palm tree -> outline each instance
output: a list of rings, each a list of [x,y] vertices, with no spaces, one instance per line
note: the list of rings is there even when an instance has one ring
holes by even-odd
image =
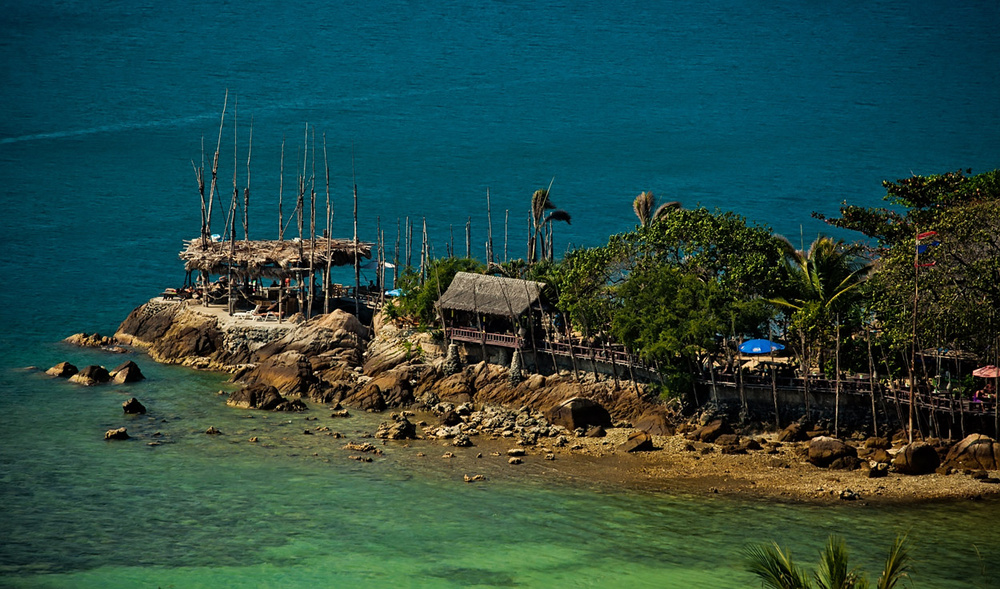
[[[538,259],[539,249],[541,253],[541,257],[551,259],[553,256],[552,231],[551,222],[556,221],[562,221],[570,224],[571,218],[568,212],[560,209],[556,209],[549,199],[549,195],[551,187],[551,182],[549,188],[536,190],[532,195],[531,208],[531,234],[528,244],[528,256],[529,262],[534,263]],[[546,215],[546,210],[551,212]]]
[[[783,237],[779,238],[786,251],[786,266],[791,282],[791,291],[788,296],[772,299],[773,303],[800,312],[811,304],[829,312],[837,306],[843,296],[857,288],[866,280],[872,269],[873,265],[848,247],[843,240],[836,240],[827,236],[818,236],[806,252],[798,251]]]
[[[656,220],[662,218],[671,210],[680,208],[680,201],[671,201],[656,207],[654,193],[647,191],[643,191],[633,200],[633,209],[640,222],[640,226],[644,227]]]
[[[771,545],[749,545],[743,551],[748,570],[759,577],[763,587],[774,589],[811,589],[813,585],[809,573],[792,562],[790,552],[783,550],[776,542]],[[821,556],[819,567],[812,575],[819,589],[868,589],[871,585],[864,573],[857,569],[849,569],[846,544],[842,538],[831,535]],[[902,578],[906,577],[910,559],[905,536],[897,536],[889,552],[882,571],[875,585],[876,589],[893,589]]]
[[[804,376],[808,378],[809,351],[816,342],[824,340],[828,335],[827,331],[835,316],[848,317],[851,295],[868,277],[873,269],[873,264],[858,254],[843,241],[826,236],[818,236],[807,251],[796,250],[786,238],[776,236],[785,251],[785,268],[790,282],[784,296],[773,298],[767,301],[788,310],[792,324],[799,332],[802,348],[800,357]],[[821,346],[818,363],[823,366]]]

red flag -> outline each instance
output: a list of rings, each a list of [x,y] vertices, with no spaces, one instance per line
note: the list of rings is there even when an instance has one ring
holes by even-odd
[[[928,231],[926,232],[920,233],[915,237],[918,241],[923,239],[937,235],[937,231]]]

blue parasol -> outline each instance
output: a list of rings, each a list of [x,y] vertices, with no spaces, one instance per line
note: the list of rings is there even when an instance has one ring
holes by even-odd
[[[776,351],[783,350],[786,346],[764,339],[753,339],[745,342],[740,345],[739,349],[742,353],[749,354],[766,354]]]

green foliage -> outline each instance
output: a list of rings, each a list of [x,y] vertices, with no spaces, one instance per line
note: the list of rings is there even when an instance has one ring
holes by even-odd
[[[398,298],[395,307],[395,314],[415,319],[421,327],[426,328],[433,324],[437,317],[434,305],[440,296],[450,285],[455,275],[459,272],[481,273],[485,268],[480,262],[467,258],[450,257],[430,260],[425,273],[426,277],[422,283],[420,271],[408,267],[401,276],[397,284],[403,294]]]
[[[747,569],[758,576],[763,586],[773,589],[809,589],[813,587],[809,574],[793,562],[790,552],[783,550],[776,542],[769,545],[752,544],[744,548],[743,553]],[[866,576],[858,569],[850,569],[846,544],[842,538],[831,535],[821,555],[819,566],[813,576],[819,589],[866,589],[871,586]],[[904,536],[898,536],[889,551],[885,564],[876,585],[877,589],[893,589],[907,574],[911,560]]]
[[[893,353],[908,348],[912,340],[914,296],[918,294],[916,335],[919,347],[948,347],[990,357],[1000,318],[994,317],[993,309],[1000,305],[1000,169],[969,177],[961,171],[939,175],[919,176],[883,183],[887,193],[885,198],[895,209],[868,209],[850,206],[841,207],[841,218],[828,220],[831,224],[859,231],[878,240],[880,256],[876,272],[862,290],[869,315],[876,317],[880,326],[879,344],[888,348],[890,357],[898,357]],[[915,268],[915,236],[918,231],[936,231],[940,245],[920,255],[919,264],[935,264]]]
[[[648,362],[663,365],[674,365],[681,359],[690,361],[706,350],[713,351],[716,345],[715,335],[725,328],[725,300],[717,283],[703,282],[697,277],[670,266],[661,266],[634,272],[620,288],[621,307],[612,320],[612,332],[616,339],[637,352]]]
[[[857,231],[876,240],[882,248],[889,248],[913,238],[918,230],[925,230],[935,225],[939,213],[944,210],[983,201],[1000,199],[1000,169],[970,177],[971,170],[926,176],[915,175],[908,178],[883,182],[886,192],[884,199],[895,208],[872,208],[843,205],[840,218],[829,218],[814,212],[813,216],[838,227]]]

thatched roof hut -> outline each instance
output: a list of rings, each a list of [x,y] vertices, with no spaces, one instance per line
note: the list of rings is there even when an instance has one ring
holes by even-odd
[[[531,308],[539,309],[542,305],[544,283],[487,275],[459,272],[455,276],[447,291],[441,296],[437,304],[441,310],[472,312],[480,314],[507,317],[520,316]]]
[[[371,257],[372,244],[345,239],[337,239],[316,237],[314,254],[311,240],[263,240],[226,242],[210,241],[204,244],[200,238],[186,242],[186,247],[178,256],[184,261],[186,271],[203,271],[212,274],[225,274],[229,271],[231,259],[233,271],[266,278],[281,279],[292,275],[297,271],[308,271],[311,254],[314,269],[326,268],[328,251],[331,266],[353,265],[355,258],[355,248],[359,259]]]

